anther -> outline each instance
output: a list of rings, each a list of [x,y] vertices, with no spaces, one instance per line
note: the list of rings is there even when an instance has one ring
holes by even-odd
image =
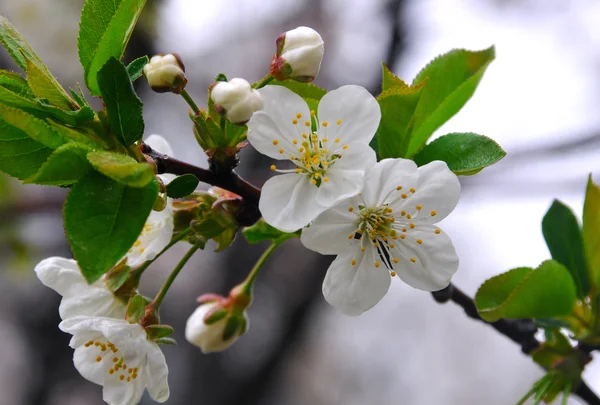
[[[297,113],[296,116],[298,119],[302,118],[302,114],[301,113]]]
[[[404,199],[408,198],[407,197],[407,194],[403,194],[400,196]]]
[[[402,228],[402,232],[407,232],[407,229],[406,228]]]
[[[276,166],[275,165],[271,165],[270,168],[272,171],[276,171]]]
[[[127,377],[126,381],[129,382],[131,381],[131,377]]]
[[[96,358],[96,362],[101,362],[102,359],[101,356],[97,356]]]
[[[434,210],[431,211],[431,216],[436,216],[437,212]]]
[[[298,144],[298,142],[295,138],[292,142],[294,145]]]
[[[354,259],[352,259],[351,263],[353,266],[356,265],[356,260]]]
[[[403,234],[399,236],[402,238],[400,239],[405,239],[406,237],[407,236]]]
[[[328,177],[324,177],[323,180],[324,182],[328,182],[329,180],[329,178]]]
[[[414,258],[410,258],[410,261],[414,263],[416,262],[416,259]]]
[[[396,189],[398,191],[402,190],[402,186],[397,186]]]
[[[348,209],[349,212],[353,212],[354,208],[355,207],[350,206]]]
[[[391,271],[390,273],[391,277],[395,277],[396,276],[396,272],[395,271]]]
[[[407,220],[408,218],[409,220],[412,219],[412,218],[411,214],[408,214],[407,216]]]
[[[422,206],[421,205],[417,205],[416,208],[419,212],[422,208]]]
[[[311,183],[314,185],[318,184],[317,183],[317,181],[313,178],[312,180],[311,178]]]
[[[341,148],[344,150],[346,150],[348,147],[348,145],[345,145]]]
[[[380,267],[380,263],[379,262],[375,262],[375,264],[374,264],[376,268],[379,268]]]
[[[273,145],[276,145],[274,146],[278,145],[279,141],[275,139],[275,140],[272,141]]]
[[[408,226],[412,229],[416,228],[415,227],[414,223],[412,223]]]
[[[111,367],[111,370],[110,368],[108,372],[110,373],[108,374],[112,374],[110,375],[114,374],[115,370],[114,371]]]
[[[336,138],[335,141],[335,143],[340,143],[341,142],[340,138]]]
[[[435,232],[435,234],[440,234],[441,233],[440,229],[436,229]]]
[[[363,246],[361,249],[362,252],[365,252],[366,249],[367,248]]]
[[[416,191],[414,188],[410,188],[410,192],[413,193],[417,192]]]
[[[394,247],[395,249],[395,243],[394,245],[393,243],[388,246],[393,249]]]
[[[422,244],[423,241],[421,239],[417,239],[416,241],[418,244]]]
[[[324,127],[327,127],[328,126],[328,122],[326,121],[324,121],[320,124]]]
[[[396,265],[399,261],[399,259],[397,258],[393,258],[393,261]]]
[[[339,121],[338,119],[336,123],[338,124],[336,125],[340,125],[342,122],[342,121],[340,118]]]
[[[305,121],[305,125],[306,127],[310,127],[311,125],[310,121]]]
[[[122,382],[125,378],[125,376],[124,375],[120,375],[119,378]]]
[[[298,120],[294,119],[293,118],[292,123],[293,125],[297,125],[298,124]]]
[[[283,154],[284,152],[284,148],[280,148],[279,151],[280,154]]]
[[[324,143],[328,142],[328,138],[324,137],[326,138],[322,138],[322,142]]]
[[[406,214],[406,212],[405,211],[401,211],[401,216],[405,216]]]

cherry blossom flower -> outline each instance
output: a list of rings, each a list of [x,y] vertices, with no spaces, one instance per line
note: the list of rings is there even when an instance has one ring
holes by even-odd
[[[458,267],[458,258],[449,236],[433,224],[445,218],[456,207],[460,192],[460,183],[444,162],[435,161],[418,168],[413,161],[404,159],[386,159],[377,163],[368,173],[362,193],[337,205],[321,214],[302,234],[301,240],[305,246],[322,254],[338,254],[328,270],[323,285],[323,293],[329,303],[349,315],[357,315],[373,307],[387,293],[392,277],[397,276],[412,287],[427,291],[435,291],[446,287]]]
[[[264,106],[262,110],[255,113],[248,123],[248,141],[260,152],[274,159],[291,161],[296,169],[280,170],[274,164],[270,169],[285,174],[271,178],[264,185],[259,203],[259,208],[264,218],[270,225],[287,232],[292,232],[306,225],[322,212],[344,199],[357,195],[363,187],[365,169],[375,164],[376,160],[375,152],[368,145],[377,130],[381,116],[380,109],[376,99],[360,86],[348,85],[327,93],[320,101],[317,114],[311,111],[303,99],[285,87],[272,85],[259,90],[263,98]]]
[[[131,324],[124,320],[99,317],[80,316],[65,320],[58,326],[62,331],[72,334],[70,346],[75,350],[73,360],[76,368],[84,378],[103,387],[103,400],[111,405],[137,405],[147,387],[151,398],[159,402],[164,402],[169,398],[168,370],[164,355],[157,344],[148,340],[145,329],[138,324]]]

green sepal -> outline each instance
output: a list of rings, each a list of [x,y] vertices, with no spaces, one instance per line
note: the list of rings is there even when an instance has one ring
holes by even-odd
[[[109,125],[112,131],[123,145],[128,146],[134,143],[142,138],[144,129],[144,123],[142,114],[143,104],[136,94],[125,66],[118,59],[111,57],[102,67],[98,73],[98,83],[103,100],[107,112]]]
[[[493,140],[485,136],[472,133],[452,133],[440,137],[424,147],[421,151],[414,156],[414,160],[418,166],[422,166],[436,160],[444,161],[453,172],[458,175],[468,176],[476,174],[486,167],[496,163],[506,155],[506,152]]]
[[[131,268],[127,265],[127,261],[128,260],[124,259],[114,267],[105,275],[104,282],[108,289],[114,293],[118,291],[127,281],[131,273]]]
[[[487,67],[495,58],[494,46],[484,50],[474,52],[461,49],[451,51],[434,59],[414,78],[413,85],[428,79],[415,113],[414,127],[405,157],[412,157],[422,148],[433,133],[437,129],[459,111],[474,93]]]
[[[84,276],[89,283],[94,282],[113,267],[128,251],[140,235],[153,206],[158,194],[158,183],[154,180],[142,188],[127,187],[95,171],[90,171],[87,176],[73,186],[67,198],[64,209],[64,222],[66,234],[74,256],[78,263]]]
[[[588,277],[588,271],[585,256],[582,234],[577,219],[571,209],[557,200],[555,200],[542,220],[542,231],[547,245],[553,259],[560,263],[568,269],[577,287],[578,298],[582,298],[587,295],[590,289],[590,281]]]
[[[143,69],[145,65],[149,62],[149,57],[145,55],[136,59],[127,65],[127,72],[130,78],[131,82],[133,82],[143,75]]]
[[[561,264],[553,260],[544,261],[536,270],[527,267],[517,268],[489,279],[480,287],[475,296],[475,302],[480,315],[486,321],[493,322],[501,318],[517,319],[522,318],[551,318],[569,315],[572,311],[577,300],[575,284],[568,270]]]
[[[176,340],[170,337],[164,337],[162,338],[156,339],[154,342],[157,344],[176,345],[178,345],[177,344]]]
[[[145,298],[138,294],[131,298],[128,303],[126,310],[126,319],[129,323],[133,324],[137,323],[144,317],[145,313],[145,309],[147,302]]]
[[[156,341],[156,340],[165,338],[170,335],[174,333],[174,329],[168,325],[162,325],[151,325],[146,327],[145,329],[149,340]]]
[[[589,278],[596,287],[600,286],[600,195],[600,187],[593,183],[591,174],[588,180],[583,210],[582,229],[582,235],[587,261]]]
[[[182,198],[194,192],[199,183],[198,178],[192,174],[184,174],[173,179],[166,187],[166,191],[168,196],[172,198]]]
[[[211,313],[208,317],[204,319],[204,323],[207,325],[211,325],[223,319],[229,314],[229,310],[225,308],[221,308]]]
[[[217,243],[217,247],[214,252],[219,252],[223,251],[229,247],[234,241],[237,234],[237,227],[230,227],[232,228],[227,228],[222,231],[218,236],[213,237],[213,241]]]
[[[293,233],[289,233],[283,232],[273,227],[261,218],[254,225],[244,228],[242,232],[247,242],[251,244],[256,244],[265,241],[283,241],[287,239],[295,238],[300,236],[301,232],[300,230]]]
[[[39,169],[36,174],[24,180],[24,184],[30,183],[34,184],[54,186],[70,186],[85,177],[91,168],[86,156],[91,149],[83,144],[67,143],[54,150],[45,163]]]
[[[140,163],[131,157],[120,153],[105,151],[96,151],[88,153],[87,158],[90,163],[97,171],[114,180],[127,186],[139,188],[145,186],[156,177],[151,166],[145,163]]]
[[[228,318],[224,328],[222,337],[224,341],[229,340],[240,334],[240,329],[242,325],[239,315],[238,317],[233,315]]]

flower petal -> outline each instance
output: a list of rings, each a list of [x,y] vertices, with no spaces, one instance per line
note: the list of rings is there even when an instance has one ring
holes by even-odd
[[[365,184],[362,195],[368,207],[377,207],[381,206],[385,203],[389,203],[398,198],[404,193],[409,193],[410,189],[416,186],[418,172],[416,164],[412,160],[399,158],[397,159],[384,159],[374,165],[368,172],[366,176]],[[400,186],[402,190],[396,190]]]
[[[155,258],[157,254],[161,252],[170,242],[172,237],[174,226],[173,214],[172,209],[172,205],[168,202],[166,208],[162,211],[152,211],[149,216],[142,232],[138,239],[132,247],[130,251],[126,256],[128,260],[127,263],[132,268],[142,264],[147,261]]]
[[[340,138],[342,144],[353,142],[369,143],[376,133],[381,117],[380,107],[377,101],[365,88],[355,85],[346,85],[327,93],[320,101],[318,108],[318,116],[321,126],[319,133],[320,137],[325,136],[331,139]],[[324,122],[328,122],[327,127],[323,126]]]
[[[329,267],[323,283],[323,294],[328,303],[337,308],[346,315],[358,315],[371,308],[379,302],[388,291],[391,281],[390,274],[385,267],[375,267],[371,249],[367,248],[364,254],[358,249],[339,255]],[[350,263],[353,258],[358,262],[355,266]]]
[[[147,383],[147,388],[152,399],[161,403],[166,401],[169,397],[168,374],[168,369],[165,357],[158,345],[152,342],[145,342],[148,347],[147,352],[147,365],[146,369]]]
[[[286,232],[293,232],[305,226],[317,216],[326,209],[316,203],[317,187],[311,184],[307,176],[296,174],[285,174],[272,177],[263,186],[259,203],[259,208],[266,222],[274,227]]]
[[[156,151],[162,154],[173,156],[173,152],[172,148],[168,142],[165,138],[161,136],[156,134],[151,134],[144,142]]]
[[[395,265],[394,269],[399,277],[406,283],[415,288],[426,291],[437,291],[447,286],[458,268],[459,260],[451,240],[448,235],[435,226],[426,224],[420,224],[407,233],[407,238],[397,244],[394,253],[401,255],[399,264]],[[415,258],[414,264],[410,259]],[[421,239],[421,244],[416,242]]]
[[[365,170],[376,163],[376,154],[368,145],[355,142],[348,145],[341,158],[337,160],[325,174],[329,181],[321,183],[316,196],[318,204],[325,207],[330,207],[342,200],[352,197],[361,192],[364,184]]]
[[[248,128],[247,139],[257,151],[274,159],[288,159],[291,153],[296,153],[300,145],[296,146],[292,144],[293,139],[301,140],[301,133],[305,130],[304,121],[310,121],[310,111],[305,101],[299,96],[290,90],[282,86],[272,85],[259,90],[264,102],[263,110],[255,112],[247,124]],[[280,154],[280,148],[284,148],[286,153]],[[298,124],[293,124],[293,120],[298,120]],[[296,118],[298,114],[302,115],[300,119]],[[307,131],[310,132],[310,124]]]
[[[103,400],[111,405],[138,405],[144,392],[144,387],[143,382],[139,377],[129,382],[120,381],[117,377],[108,378],[104,384],[103,393]]]
[[[416,192],[398,205],[398,209],[404,209],[411,212],[411,208],[419,204],[422,208],[421,212],[416,220],[422,223],[435,223],[440,221],[446,217],[456,206],[458,202],[461,188],[460,183],[456,175],[450,170],[445,162],[439,161],[435,161],[418,168],[418,182],[416,186]]]
[[[51,257],[40,262],[35,268],[35,272],[42,283],[46,286],[53,289],[63,296],[59,308],[59,314],[63,320],[81,315],[94,316],[102,316],[120,318],[125,317],[125,305],[118,301],[112,293],[105,285],[102,278],[91,285],[86,282],[75,260],[58,257]]]
[[[344,252],[351,247],[351,241],[347,237],[356,231],[359,220],[356,213],[348,210],[349,206],[358,206],[358,201],[350,200],[344,201],[319,215],[310,226],[303,230],[301,236],[301,241],[307,248],[322,254],[336,254]]]

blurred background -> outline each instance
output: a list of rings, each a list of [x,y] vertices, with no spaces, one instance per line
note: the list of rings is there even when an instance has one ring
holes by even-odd
[[[472,296],[484,279],[517,266],[536,266],[548,257],[539,222],[555,197],[561,199],[581,215],[586,180],[589,172],[600,182],[600,2],[591,0],[150,0],[131,42],[127,59],[157,52],[178,52],[185,62],[190,83],[188,89],[198,102],[205,103],[207,87],[218,72],[254,81],[266,74],[278,34],[304,24],[319,30],[325,41],[325,58],[316,83],[331,90],[347,83],[361,84],[376,94],[380,86],[380,61],[384,61],[408,83],[430,59],[453,48],[483,49],[495,43],[497,54],[470,103],[436,134],[471,131],[492,137],[508,151],[506,159],[472,178],[462,178],[463,194],[457,210],[441,225],[453,239],[462,263],[453,282]],[[265,246],[248,246],[241,237],[226,253],[201,252],[183,271],[163,305],[162,320],[176,328],[177,347],[163,346],[170,367],[171,405],[343,405],[514,404],[543,373],[510,341],[486,326],[467,318],[455,304],[437,305],[430,295],[394,281],[389,293],[375,308],[356,318],[341,315],[326,304],[319,289],[329,261],[291,240],[273,256],[260,274],[250,315],[250,330],[228,352],[206,355],[186,342],[183,333],[186,319],[196,307],[195,298],[205,292],[226,293],[243,278]],[[84,380],[74,369],[67,336],[57,329],[59,296],[38,281],[31,269],[45,256],[71,256],[62,229],[61,206],[67,190],[22,185],[0,176],[0,405],[102,405],[100,388]],[[26,37],[65,87],[84,82],[75,47],[82,0],[1,0],[0,9]],[[158,132],[170,141],[178,158],[204,166],[207,158],[194,142],[184,100],[172,94],[155,95],[141,79],[137,89],[145,104],[147,135]],[[146,273],[141,291],[153,296],[186,247],[178,245]],[[269,175],[269,161],[248,148],[242,152],[239,173],[260,185]],[[600,395],[600,364],[593,363],[584,371],[587,382]],[[16,69],[5,53],[0,51],[0,68]]]

